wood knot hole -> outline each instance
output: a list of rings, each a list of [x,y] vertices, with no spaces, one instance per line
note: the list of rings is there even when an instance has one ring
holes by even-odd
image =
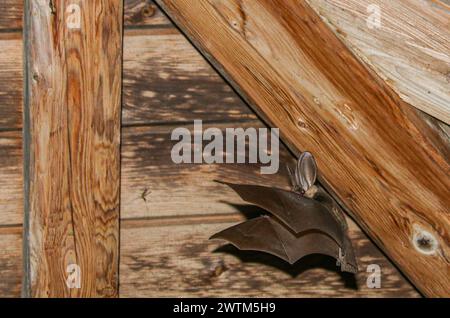
[[[416,229],[415,233],[413,237],[413,243],[416,250],[422,254],[427,255],[434,255],[438,248],[438,242],[434,235],[427,231],[420,229]]]
[[[145,7],[142,11],[143,16],[147,17],[151,17],[155,15],[156,11],[154,7],[151,5],[149,5]]]
[[[298,119],[297,122],[297,126],[301,129],[308,129],[308,124],[304,121],[302,119]]]

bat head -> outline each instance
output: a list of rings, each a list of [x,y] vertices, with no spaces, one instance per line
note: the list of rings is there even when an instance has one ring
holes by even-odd
[[[317,165],[314,156],[309,152],[303,152],[300,156],[297,163],[294,174],[288,166],[288,170],[291,181],[293,187],[293,191],[298,193],[303,196],[309,192],[314,191],[315,186],[314,185],[316,181],[317,177]]]

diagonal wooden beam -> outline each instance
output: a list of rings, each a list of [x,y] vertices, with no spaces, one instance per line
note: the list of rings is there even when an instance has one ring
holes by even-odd
[[[306,0],[308,3],[347,46],[393,88],[403,100],[426,113],[450,125],[450,40],[450,29],[448,25],[450,18],[450,11],[441,0],[432,1],[428,0],[420,1],[399,0],[395,1],[377,0]]]
[[[159,4],[203,53],[229,80],[247,101],[272,125],[280,128],[283,140],[295,151],[310,150],[317,156],[322,181],[348,209],[357,221],[424,294],[430,296],[450,296],[449,257],[450,253],[449,176],[449,140],[428,124],[419,112],[404,102],[375,74],[365,67],[333,33],[304,1],[292,0],[271,1],[209,0],[156,0]]]
[[[25,237],[24,244],[25,272],[24,295],[30,297],[115,297],[118,293],[119,221],[120,143],[121,66],[122,56],[122,0],[81,1],[77,0],[26,0],[26,24],[25,28],[26,56],[25,148]]]

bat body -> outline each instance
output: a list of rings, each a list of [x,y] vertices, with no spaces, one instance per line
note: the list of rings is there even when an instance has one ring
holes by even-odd
[[[245,201],[268,211],[270,214],[252,219],[227,229],[214,235],[211,239],[219,239],[226,240],[241,250],[253,250],[265,252],[276,256],[292,264],[304,257],[311,254],[323,254],[336,258],[342,271],[355,273],[357,269],[357,264],[351,243],[347,235],[347,224],[342,212],[327,194],[318,190],[314,185],[316,174],[316,167],[314,159],[311,154],[305,153],[300,157],[295,176],[294,191],[286,191],[281,189],[252,185],[245,185],[226,183],[222,182],[230,187]],[[321,201],[315,200],[316,195]]]

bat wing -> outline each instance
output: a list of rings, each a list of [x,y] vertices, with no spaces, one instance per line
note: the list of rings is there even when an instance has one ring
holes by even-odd
[[[278,237],[277,228],[273,227],[272,223],[267,215],[261,217],[255,218],[229,228],[212,236],[211,239],[221,239],[229,242],[239,249],[244,250],[262,251],[276,256],[284,260],[289,262],[289,256],[286,252],[283,241]]]
[[[342,247],[346,236],[345,228],[324,205],[317,201],[303,197],[296,193],[280,189],[253,185],[243,185],[220,182],[229,186],[245,201],[258,206],[268,211],[275,216],[296,233],[298,234],[305,231],[314,230],[322,231],[333,238]]]
[[[357,267],[354,259],[349,262],[341,257],[341,249],[337,243],[330,237],[320,232],[309,232],[301,234],[295,234],[278,221],[268,216],[262,216],[245,222],[229,228],[214,235],[211,239],[221,239],[227,241],[239,249],[265,252],[276,256],[291,264],[295,263],[302,258],[308,255],[315,254],[321,254],[330,256],[335,258],[339,261],[342,270],[355,272]]]

